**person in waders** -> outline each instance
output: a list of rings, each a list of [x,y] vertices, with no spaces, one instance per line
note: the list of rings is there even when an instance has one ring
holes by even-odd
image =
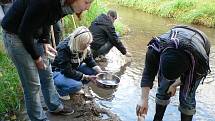
[[[158,73],[158,87],[156,95],[156,111],[154,117],[154,121],[162,121],[167,106],[170,102],[170,97],[174,95],[176,91],[176,87],[180,85],[179,100],[180,104],[178,109],[181,113],[181,121],[192,121],[193,116],[196,111],[196,103],[195,96],[196,90],[199,85],[205,78],[210,71],[209,62],[210,44],[205,34],[199,30],[195,28],[188,26],[181,25],[173,27],[166,33],[152,39],[148,44],[148,49],[146,54],[144,71],[143,71],[141,83],[142,92],[140,104],[138,104],[136,110],[137,116],[146,115],[148,110],[148,104],[149,92],[153,85],[153,81]]]

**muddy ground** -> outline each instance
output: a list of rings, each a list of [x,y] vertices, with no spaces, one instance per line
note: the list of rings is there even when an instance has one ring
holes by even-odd
[[[64,106],[71,107],[76,111],[71,115],[68,116],[56,115],[49,113],[46,109],[44,102],[42,102],[43,106],[47,116],[50,121],[121,121],[119,117],[115,114],[108,110],[103,108],[100,108],[96,103],[94,99],[89,91],[88,86],[86,86],[82,89],[84,90],[84,94],[76,94],[70,95],[71,99],[66,101],[62,100],[62,101],[64,104]],[[25,110],[18,116],[16,121],[29,121],[29,120]]]

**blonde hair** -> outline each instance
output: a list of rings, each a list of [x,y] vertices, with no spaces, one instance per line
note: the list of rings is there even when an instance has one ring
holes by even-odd
[[[69,46],[71,52],[76,53],[81,51],[80,48],[81,44],[89,43],[89,42],[91,43],[93,39],[92,35],[88,28],[84,26],[82,26],[77,28],[72,32],[74,33],[72,33],[68,36],[69,38],[68,46]],[[82,58],[84,59],[86,56],[87,55],[88,47],[84,50],[83,49],[83,54]]]

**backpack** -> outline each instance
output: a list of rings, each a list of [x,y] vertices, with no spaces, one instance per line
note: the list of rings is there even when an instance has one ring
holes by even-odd
[[[182,26],[176,26],[166,33],[154,38],[148,43],[148,47],[151,47],[158,52],[161,53],[167,49],[170,48],[174,48],[182,50],[186,50],[192,53],[197,60],[196,60],[199,66],[200,73],[205,78],[210,71],[209,62],[210,44],[206,35],[202,32],[196,29],[189,26],[185,26],[181,25]],[[181,32],[184,31],[186,32]]]

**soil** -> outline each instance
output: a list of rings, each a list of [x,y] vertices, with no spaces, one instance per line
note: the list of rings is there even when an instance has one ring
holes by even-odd
[[[62,101],[66,107],[71,107],[73,108],[75,112],[71,115],[67,116],[59,115],[55,115],[48,112],[44,102],[42,99],[42,104],[46,113],[47,116],[50,121],[121,121],[119,117],[115,114],[113,113],[109,110],[99,107],[99,105],[97,105],[92,95],[89,91],[88,86],[84,86],[83,91],[85,92],[81,94],[76,94],[70,95],[71,99],[66,101],[64,100],[62,100]],[[26,111],[23,111],[16,120],[18,119],[18,121],[29,121],[29,119],[26,113]]]
[[[64,101],[64,105],[70,107],[72,107],[75,111],[72,115],[68,116],[59,116],[53,115],[49,113],[47,113],[47,117],[48,116],[50,121],[121,121],[117,115],[112,113],[112,112],[106,109],[102,108],[99,107],[96,103],[92,96],[89,92],[88,88],[86,86],[84,89],[85,94],[80,94],[70,95],[71,99],[68,101]]]
[[[84,86],[83,89],[84,93],[80,94],[76,94],[70,95],[71,99],[66,101],[62,100],[62,101],[66,107],[71,107],[73,108],[75,112],[71,115],[67,116],[59,115],[55,115],[48,112],[46,107],[44,101],[43,97],[41,95],[41,101],[47,116],[50,121],[121,121],[119,117],[115,114],[110,111],[110,110],[103,108],[99,107],[98,103],[97,105],[95,101],[95,100],[89,90],[89,88],[88,86]],[[16,119],[16,121],[30,121],[27,115],[26,110],[19,114],[19,115]],[[103,70],[107,63],[106,60],[105,61],[101,61],[98,63]]]

